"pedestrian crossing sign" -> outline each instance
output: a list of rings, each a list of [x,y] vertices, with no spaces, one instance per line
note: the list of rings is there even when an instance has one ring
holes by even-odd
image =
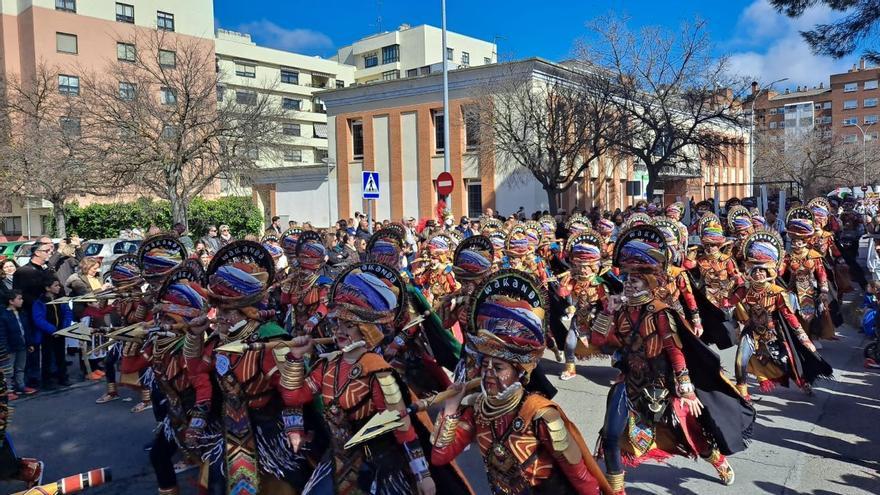
[[[362,171],[362,199],[380,199],[379,176],[379,172],[373,171]]]

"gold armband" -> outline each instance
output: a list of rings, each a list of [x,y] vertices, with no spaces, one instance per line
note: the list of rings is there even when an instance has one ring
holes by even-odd
[[[203,353],[203,349],[204,339],[203,335],[195,335],[189,332],[185,334],[184,343],[184,357],[192,359],[201,357]]]
[[[606,337],[610,329],[611,323],[611,317],[606,313],[600,312],[596,317],[591,328],[591,331],[598,333]]]
[[[456,432],[459,422],[459,415],[443,416],[436,430],[432,434],[431,443],[438,448],[443,448],[449,445],[454,441]]]
[[[387,406],[398,404],[402,402],[402,394],[400,389],[394,376],[389,373],[385,373],[376,375],[385,399],[386,405]]]
[[[280,383],[285,389],[294,390],[301,388],[303,386],[305,374],[304,365],[303,361],[299,360],[287,360],[282,362],[278,362],[278,369],[280,373]]]

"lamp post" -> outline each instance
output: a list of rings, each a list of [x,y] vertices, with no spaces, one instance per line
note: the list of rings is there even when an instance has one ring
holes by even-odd
[[[754,139],[755,115],[755,103],[758,97],[762,92],[771,88],[776,83],[787,81],[789,78],[781,78],[770,83],[760,88],[753,96],[751,103],[750,123],[749,140],[749,179],[754,187],[754,150],[753,145]],[[753,192],[753,188],[752,186],[750,193],[751,195]]]
[[[328,212],[328,227],[333,227],[332,214],[332,201],[333,195],[330,190],[331,184],[331,174],[332,168],[336,165],[335,161],[328,158],[322,158],[321,161],[326,165],[327,179]]]
[[[866,143],[866,133],[865,128],[866,128],[874,124],[876,122],[872,122],[865,124],[864,128],[860,125],[854,122],[854,126],[861,132],[863,138],[862,141],[862,145],[863,151],[862,155],[863,163],[863,181],[862,185],[867,187],[867,166]]]

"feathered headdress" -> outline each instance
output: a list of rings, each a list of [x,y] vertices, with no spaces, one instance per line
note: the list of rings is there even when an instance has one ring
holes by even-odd
[[[326,260],[327,250],[319,233],[312,231],[305,231],[300,236],[298,240],[295,252],[297,261],[299,266],[307,270],[317,271],[323,266]]]
[[[221,248],[212,260],[206,272],[208,298],[217,306],[223,308],[241,308],[254,306],[263,299],[267,290],[274,280],[275,264],[271,256],[261,244],[251,241],[235,241]]]
[[[637,225],[623,232],[619,235],[614,248],[613,266],[618,267],[622,272],[631,273],[665,273],[668,260],[668,249],[664,235],[655,227],[651,225]]]
[[[176,236],[168,234],[158,234],[143,241],[137,255],[141,276],[148,281],[158,281],[167,276],[187,258],[187,252],[185,247]]]
[[[353,265],[340,274],[329,290],[330,310],[328,316],[358,326],[369,348],[373,348],[392,339],[395,327],[405,315],[405,284],[401,278],[397,269],[377,263],[362,263]]]
[[[484,276],[491,272],[494,256],[494,248],[491,240],[485,236],[480,235],[478,236],[473,236],[463,241],[456,250],[453,259],[453,271],[457,279],[462,280],[473,280]]]

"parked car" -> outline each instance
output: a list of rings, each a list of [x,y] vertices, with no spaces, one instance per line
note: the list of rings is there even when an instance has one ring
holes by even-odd
[[[21,244],[17,249],[14,255],[15,262],[21,267],[29,263],[30,261],[30,248],[34,245],[35,241],[28,241]],[[55,249],[57,250],[61,239],[52,239]]]
[[[26,242],[24,241],[12,241],[10,242],[6,242],[0,243],[0,261],[4,261],[7,259],[14,258],[17,251],[20,246]]]
[[[125,254],[136,254],[142,241],[115,238],[91,240],[84,243],[82,247],[84,257],[97,257],[101,263],[100,274],[106,274],[114,260]]]

